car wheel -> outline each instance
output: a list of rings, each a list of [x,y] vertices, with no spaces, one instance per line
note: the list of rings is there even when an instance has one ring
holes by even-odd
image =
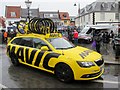
[[[61,63],[59,64],[57,64],[55,68],[55,74],[59,81],[67,83],[72,81],[74,78],[74,76],[72,70],[67,64]]]
[[[10,58],[11,58],[11,61],[14,66],[19,66],[19,62],[17,56],[13,54]]]

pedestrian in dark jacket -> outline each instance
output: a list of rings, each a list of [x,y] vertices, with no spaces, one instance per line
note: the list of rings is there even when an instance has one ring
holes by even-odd
[[[111,29],[111,32],[109,34],[110,39],[110,43],[111,45],[114,35],[114,33]]]
[[[2,30],[2,44],[4,44],[4,32],[6,31]]]
[[[100,36],[100,34],[98,34],[95,38],[96,46],[96,50],[99,54],[100,53],[101,41],[102,40]]]
[[[109,32],[105,32],[105,34],[104,32],[102,37],[103,45],[103,46],[106,52],[107,54],[108,52],[108,45],[110,41],[110,37],[108,33]]]
[[[71,41],[72,43],[73,35],[72,31],[69,31],[68,34],[69,41]]]
[[[105,34],[104,32],[102,37],[103,43],[108,44],[110,41],[110,37],[108,33],[109,32],[105,32]]]

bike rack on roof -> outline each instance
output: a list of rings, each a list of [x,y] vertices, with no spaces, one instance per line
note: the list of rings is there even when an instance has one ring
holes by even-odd
[[[56,33],[57,32],[54,28],[54,23],[51,19],[47,18],[40,18],[36,17],[32,19],[28,22],[21,20],[17,25],[18,32],[21,34],[25,34],[32,33],[41,34],[45,35],[49,33]]]

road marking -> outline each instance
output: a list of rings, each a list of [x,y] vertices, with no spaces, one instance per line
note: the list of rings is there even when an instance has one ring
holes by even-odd
[[[101,80],[94,80],[93,82],[106,83],[116,84],[120,84],[120,82],[113,81]]]
[[[0,89],[5,88],[9,88],[5,86],[3,86],[5,85],[0,84]]]

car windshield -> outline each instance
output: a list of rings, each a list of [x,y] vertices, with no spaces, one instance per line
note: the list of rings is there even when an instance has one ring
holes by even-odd
[[[120,34],[117,35],[116,33],[115,38],[120,38]]]
[[[75,47],[74,45],[63,38],[48,38],[50,39],[46,39],[57,49],[67,49]]]
[[[118,34],[118,38],[120,38],[120,34]]]
[[[79,33],[83,34],[89,30],[89,27],[86,27]]]

